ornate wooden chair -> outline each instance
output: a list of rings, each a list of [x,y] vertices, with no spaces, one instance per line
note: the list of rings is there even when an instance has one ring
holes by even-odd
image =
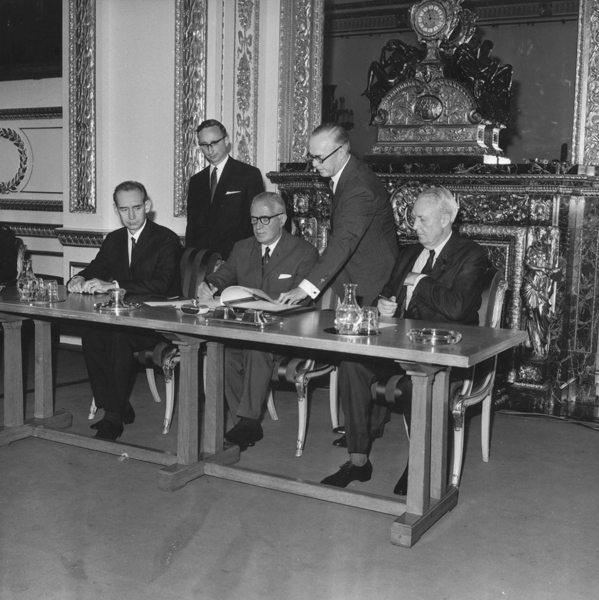
[[[460,481],[463,458],[465,413],[467,408],[482,401],[481,440],[483,462],[489,462],[491,407],[492,409],[492,395],[495,377],[497,361],[497,356],[477,365],[471,369],[470,378],[451,386],[450,407],[454,422],[454,448],[452,464],[452,477],[451,484],[457,487]],[[500,272],[493,268],[486,272],[483,293],[483,300],[479,313],[479,322],[481,326],[492,327],[501,327],[501,316],[506,289],[506,285]]]
[[[309,358],[286,357],[279,362],[274,369],[271,381],[276,387],[282,384],[289,384],[295,387],[298,397],[298,431],[295,456],[301,457],[304,449],[307,426],[308,402],[308,387],[311,381],[329,374],[329,404],[333,430],[339,427],[338,398],[338,379],[337,365]],[[318,303],[319,309],[327,309],[334,308],[337,298],[330,290]],[[268,400],[268,409],[273,420],[277,420],[272,388]]]

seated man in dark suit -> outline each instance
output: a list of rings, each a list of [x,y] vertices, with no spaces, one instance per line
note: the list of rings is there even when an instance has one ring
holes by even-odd
[[[16,237],[14,231],[6,225],[0,225],[0,283],[13,282],[17,275],[17,268],[18,248],[16,245]]]
[[[198,286],[198,298],[207,299],[231,285],[239,285],[261,289],[275,300],[284,292],[296,287],[314,265],[318,257],[318,252],[314,246],[298,237],[292,236],[283,228],[287,218],[285,204],[280,195],[265,191],[254,198],[251,207],[251,221],[255,236],[239,242],[235,245],[229,259],[214,273]],[[225,353],[225,391],[229,408],[240,420],[225,436],[227,441],[239,445],[243,451],[264,437],[260,420],[264,405],[268,397],[273,367],[279,355],[269,352],[243,348],[227,347]]]
[[[217,120],[206,120],[199,125],[197,131],[199,146],[210,165],[190,178],[187,200],[187,225],[185,237],[186,248],[208,249],[219,253],[225,261],[228,257],[235,243],[252,235],[252,228],[249,220],[250,204],[255,196],[264,191],[263,179],[259,169],[230,157],[228,153],[230,143],[226,128]]]
[[[115,212],[120,216],[123,227],[107,235],[95,259],[82,271],[68,282],[68,291],[78,293],[105,293],[118,288],[125,289],[130,294],[177,295],[179,286],[178,272],[181,246],[178,236],[171,230],[145,218],[152,205],[145,188],[140,182],[126,181],[117,186],[113,195]],[[145,330],[106,328],[96,327],[85,331],[82,340],[82,347],[96,406],[105,410],[104,418],[90,427],[98,430],[95,437],[114,440],[122,434],[125,424],[134,422],[135,414],[129,402],[129,397],[133,372],[133,352],[151,348],[161,339],[158,334],[152,335]]]
[[[459,207],[453,196],[447,189],[439,187],[426,190],[419,195],[413,207],[414,227],[420,242],[402,249],[397,263],[376,304],[382,316],[395,317],[459,324],[477,325],[485,270],[488,266],[487,251],[476,242],[466,239],[451,230]],[[372,398],[371,386],[381,378],[398,372],[399,367],[392,362],[379,360],[370,362],[342,361],[339,370],[339,389],[344,412],[349,459],[338,472],[324,479],[322,483],[344,488],[354,480],[367,481],[371,478],[372,465],[368,458],[374,431],[380,431],[382,420],[371,424]],[[406,376],[401,380],[402,402],[408,428],[411,403],[411,379]],[[407,468],[393,491],[399,495],[407,494]]]

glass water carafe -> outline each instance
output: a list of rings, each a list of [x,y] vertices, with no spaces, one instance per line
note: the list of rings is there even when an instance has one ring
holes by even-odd
[[[337,305],[336,312],[336,321],[335,319],[336,330],[341,334],[352,335],[356,335],[360,332],[360,328],[362,320],[362,311],[356,300],[356,292],[357,284],[344,284],[344,298],[342,302]]]
[[[35,290],[38,284],[38,280],[32,269],[32,259],[22,259],[20,271],[17,281],[17,288],[19,292],[20,299],[25,301],[35,299]]]

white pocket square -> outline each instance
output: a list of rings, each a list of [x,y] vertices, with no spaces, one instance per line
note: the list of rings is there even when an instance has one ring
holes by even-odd
[[[227,191],[225,195],[233,194],[237,194],[240,193],[240,189],[239,191]]]
[[[291,274],[280,274],[279,277],[279,279],[284,279],[291,278]]]

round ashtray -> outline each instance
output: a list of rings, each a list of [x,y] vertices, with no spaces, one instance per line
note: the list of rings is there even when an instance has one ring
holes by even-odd
[[[197,304],[199,305],[191,304],[184,304],[179,308],[183,313],[193,315],[203,314],[207,313],[210,309],[207,305]]]
[[[100,303],[95,303],[94,306],[95,309],[101,312],[115,313],[128,311],[137,309],[141,307],[141,303],[128,303],[123,301],[118,303],[114,303],[111,299],[111,301]]]
[[[426,328],[420,329],[412,329],[408,332],[408,336],[411,341],[424,344],[433,345],[446,345],[457,344],[462,338],[462,334],[456,331],[450,330]]]

